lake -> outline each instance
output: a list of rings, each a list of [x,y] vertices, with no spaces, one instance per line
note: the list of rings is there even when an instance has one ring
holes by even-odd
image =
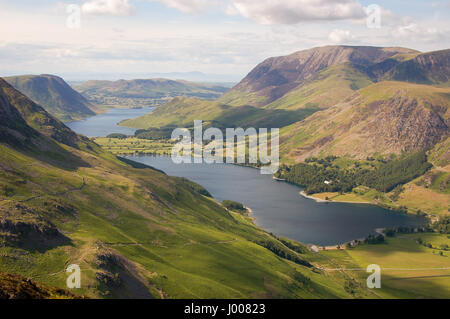
[[[126,119],[135,118],[148,113],[155,109],[152,107],[151,108],[133,109],[111,109],[106,113],[98,115],[79,121],[67,122],[66,125],[74,131],[89,137],[95,137],[106,136],[112,133],[120,133],[128,135],[133,135],[137,129],[119,126],[117,124]]]
[[[252,168],[226,164],[174,164],[170,157],[154,156],[126,156],[130,159],[163,170],[169,175],[185,177],[202,185],[218,200],[235,200],[252,209],[256,224],[264,229],[277,235],[293,239],[303,243],[309,243],[324,246],[344,243],[354,239],[364,238],[378,228],[402,226],[417,226],[423,224],[424,219],[420,217],[394,212],[377,206],[364,204],[332,203],[319,203],[311,199],[305,198],[299,194],[302,188],[282,181],[275,180],[269,175],[262,175],[259,170]]]
[[[270,175],[261,175],[258,169],[226,164],[174,164],[169,157],[141,156],[127,156],[131,159],[165,171],[168,175],[185,177],[202,185],[218,200],[234,200],[242,203],[252,209],[256,224],[264,229],[277,235],[293,239],[303,243],[308,243],[325,246],[343,243],[351,240],[365,237],[378,228],[402,226],[417,226],[423,224],[425,220],[420,217],[393,212],[373,205],[340,203],[319,203],[299,195],[301,188],[285,182],[273,180]],[[114,109],[104,114],[98,115],[82,121],[65,123],[71,128],[78,133],[91,137],[104,136],[113,133],[134,134],[135,129],[117,126],[119,122],[125,119],[137,117],[150,112],[153,108],[144,109]]]

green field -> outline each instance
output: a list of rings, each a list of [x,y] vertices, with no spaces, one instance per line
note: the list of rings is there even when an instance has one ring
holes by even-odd
[[[386,244],[372,245],[361,245],[351,249],[320,252],[334,262],[327,267],[350,269],[360,268],[364,269],[371,264],[378,264],[381,268],[381,289],[375,289],[374,293],[383,298],[450,298],[450,251],[426,247],[417,242],[418,238],[437,246],[450,243],[449,235],[433,233],[419,233],[415,234],[399,234],[394,238],[388,238]],[[368,275],[364,270],[344,270],[344,272],[364,282]],[[442,251],[442,256],[438,253]]]
[[[104,137],[94,138],[94,141],[107,151],[117,155],[144,154],[166,155],[170,155],[173,147],[175,143],[168,140],[149,140],[130,137],[125,139],[112,138]]]

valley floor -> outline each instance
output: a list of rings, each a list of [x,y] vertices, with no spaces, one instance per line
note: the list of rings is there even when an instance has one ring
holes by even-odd
[[[348,249],[321,251],[317,255],[317,261],[326,273],[339,272],[355,279],[363,285],[369,274],[365,270],[368,265],[375,264],[381,266],[381,289],[372,290],[375,295],[382,298],[450,298],[450,250],[440,248],[450,244],[450,236],[446,234],[428,233],[421,233],[417,234],[399,234],[395,237],[386,239],[386,243],[374,245],[363,244],[356,247]],[[426,246],[431,244],[431,248]],[[421,245],[418,241],[422,241]]]

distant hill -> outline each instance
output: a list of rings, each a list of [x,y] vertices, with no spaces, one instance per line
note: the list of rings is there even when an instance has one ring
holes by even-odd
[[[93,80],[74,86],[76,90],[89,99],[93,103],[105,106],[114,107],[121,107],[125,106],[132,107],[143,107],[156,106],[164,103],[177,96],[196,97],[196,98],[213,100],[219,97],[230,88],[214,84],[205,84],[185,81],[181,80],[155,79],[137,79],[135,80],[101,81]]]
[[[42,74],[44,75],[28,75],[8,77],[3,78],[15,88],[37,103],[44,107],[50,113],[59,119],[65,121],[79,120],[96,114],[96,109],[94,105],[89,102],[80,94],[74,90],[60,77],[53,75]]]

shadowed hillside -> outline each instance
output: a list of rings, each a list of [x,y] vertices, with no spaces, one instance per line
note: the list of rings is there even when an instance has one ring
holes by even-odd
[[[5,77],[4,79],[8,82],[15,88],[37,103],[44,107],[50,113],[54,116],[64,121],[79,120],[96,114],[95,106],[89,102],[81,95],[70,87],[62,78],[52,75],[22,75],[24,76]]]

